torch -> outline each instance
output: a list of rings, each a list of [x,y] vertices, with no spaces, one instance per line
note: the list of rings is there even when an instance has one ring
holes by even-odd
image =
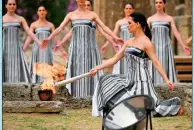
[[[73,77],[68,79],[57,82],[54,82],[52,85],[53,88],[56,89],[69,83],[75,82],[76,81],[85,77],[87,77],[91,74],[89,72],[87,73]],[[39,97],[41,101],[50,101],[52,98],[53,94],[54,94],[52,89],[42,89],[44,90],[39,90],[38,93]]]

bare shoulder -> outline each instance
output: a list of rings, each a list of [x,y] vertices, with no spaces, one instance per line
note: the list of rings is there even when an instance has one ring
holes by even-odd
[[[26,21],[24,17],[17,15],[16,14],[16,18],[21,22],[22,22]]]
[[[53,23],[48,21],[48,25],[51,29],[52,27],[53,29],[54,25]]]
[[[127,41],[126,39],[125,43],[128,47],[129,46],[133,44],[133,41],[135,37],[131,37],[133,38],[129,38]]]
[[[167,20],[171,22],[174,21],[173,17],[169,15],[165,16],[167,17]]]
[[[120,22],[122,21],[118,20],[115,24],[116,26],[120,26]]]
[[[35,21],[31,23],[30,27],[35,28],[37,24],[37,21]]]
[[[7,18],[7,15],[5,15],[2,17],[3,19],[2,18],[3,22],[5,22]]]
[[[72,15],[77,11],[72,11],[74,12],[70,12],[64,17],[70,17],[68,18],[72,17]]]
[[[143,43],[145,50],[149,49],[154,47],[153,44],[150,39],[146,36],[143,40],[144,42]]]
[[[151,21],[152,17],[153,16],[147,18],[148,23],[149,22]]]
[[[124,24],[124,20],[122,19],[119,20],[115,23],[120,26],[123,22]]]
[[[147,18],[148,23],[149,22],[153,21],[153,20],[155,17],[155,15],[153,15]]]
[[[91,16],[92,14],[95,18],[98,17],[99,17],[98,14],[93,11],[89,11],[90,14],[91,12]]]

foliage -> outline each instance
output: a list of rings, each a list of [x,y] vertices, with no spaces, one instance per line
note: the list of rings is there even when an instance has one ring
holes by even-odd
[[[48,21],[52,22],[56,27],[62,22],[66,14],[66,10],[68,2],[68,0],[18,0],[17,3],[17,8],[16,13],[19,15],[23,16],[30,25],[33,21],[37,20],[37,10],[39,6],[39,5],[43,5],[47,8],[48,12],[48,13],[47,17]],[[3,14],[5,14],[5,10],[3,8]],[[4,3],[4,0],[3,1]]]

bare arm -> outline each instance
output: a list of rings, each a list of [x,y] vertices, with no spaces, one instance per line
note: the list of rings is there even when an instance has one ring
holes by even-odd
[[[65,36],[62,40],[62,42],[61,40],[59,44],[60,46],[70,40],[72,36],[72,28]]]
[[[21,20],[21,22],[25,30],[28,35],[28,37],[29,35],[31,39],[32,38],[40,47],[41,43],[37,38],[33,32],[32,32],[28,26],[28,25],[25,19],[22,17]]]
[[[25,51],[26,51],[29,45],[32,41],[33,40],[29,37],[31,36],[28,36],[24,44],[23,49]],[[34,28],[33,24],[31,24],[30,29],[31,32],[34,32]]]
[[[150,22],[151,22],[150,18],[151,20],[150,16],[147,20],[147,23],[150,29]]]
[[[178,41],[178,42],[185,52],[187,55],[188,53],[186,49],[188,49],[190,54],[190,50],[189,49],[184,43],[181,37],[179,32],[178,31],[174,22],[173,18],[171,18],[171,27],[174,34],[174,35]]]
[[[118,21],[115,25],[115,27],[113,33],[118,36],[120,30],[120,26]],[[107,40],[106,44],[108,45],[109,43]],[[114,45],[113,43],[112,45]]]
[[[121,38],[119,38],[106,26],[94,12],[94,20],[103,30],[105,32],[109,35],[113,37],[115,40],[119,40]]]
[[[106,38],[106,40],[114,45],[117,44],[113,41],[112,37],[111,37],[101,29],[102,28],[97,25],[97,28],[100,33]]]
[[[54,45],[57,45],[59,41],[59,40],[58,36],[54,36],[53,41],[54,39]],[[51,33],[53,33],[55,29],[54,25],[52,23],[51,25]]]
[[[111,66],[115,64],[121,59],[124,57],[124,52],[127,45],[127,43],[125,43],[119,51],[120,52],[116,53],[117,54],[113,57],[109,59],[100,65],[97,66],[92,69],[91,71],[96,70],[101,70]]]
[[[192,42],[192,36],[190,37],[186,40],[186,44],[188,44]]]
[[[54,45],[53,46],[55,47],[53,47],[56,52],[59,42],[60,44],[58,36],[54,36]],[[61,53],[64,57],[66,60],[67,58],[67,54],[63,47],[62,46],[58,46],[60,47],[58,48]],[[53,24],[52,25],[51,32],[54,32],[55,28]]]
[[[154,47],[150,40],[147,39],[145,43],[145,50],[149,57],[152,61],[154,66],[160,74],[165,81],[166,82],[170,81],[169,80],[163,67],[158,60],[157,56],[156,56]]]
[[[70,17],[71,13],[69,13],[64,19],[63,21],[58,28],[56,28],[48,38],[48,40],[51,40],[52,38],[60,33],[71,20],[70,21]]]

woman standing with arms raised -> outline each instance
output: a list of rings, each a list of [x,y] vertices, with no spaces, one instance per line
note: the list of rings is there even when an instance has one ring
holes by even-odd
[[[116,46],[117,45],[108,34],[103,31],[99,25],[97,27],[94,21],[92,24],[93,32],[93,41],[96,42],[96,29],[112,44],[114,45],[112,46]],[[59,43],[56,47],[55,49],[57,49],[59,47],[63,46],[63,44],[64,44],[69,40],[71,39],[72,35],[72,30],[70,30]],[[90,11],[92,11],[92,1],[90,0],[86,0],[85,3],[85,8]],[[101,62],[101,59],[100,56],[98,49],[97,44],[95,44],[96,48],[97,51],[95,53],[97,54],[95,55],[99,55],[98,57],[100,58],[98,58],[100,61],[98,62]]]
[[[98,24],[97,26],[95,22],[92,22],[92,38],[94,45],[93,43],[93,47],[92,45],[94,51],[92,53],[92,57],[96,57],[97,60],[95,60],[97,61],[93,60],[94,63],[91,64],[101,64],[101,59],[97,43],[96,38],[96,30],[98,30],[111,44],[116,45],[116,44],[109,35],[102,30],[101,27],[100,28]],[[59,44],[60,45],[56,45],[59,47],[63,45],[62,44],[66,43],[72,36],[72,29],[63,39]],[[85,8],[90,11],[92,11],[92,1],[90,0],[86,0],[85,3]],[[102,75],[104,73],[101,71],[99,71],[98,75],[93,78],[95,78],[94,81],[94,85],[95,85],[98,79],[98,77]],[[91,87],[90,95],[93,95],[94,90],[95,86]]]
[[[107,27],[104,24],[99,18],[99,16],[95,13],[91,11],[88,11],[85,7],[85,1],[87,0],[76,0],[77,2],[78,8],[74,11],[68,14],[67,15],[64,20],[61,24],[47,39],[43,40],[43,43],[42,48],[43,48],[47,45],[48,41],[52,39],[55,35],[59,34],[69,22],[72,22],[72,38],[71,43],[69,48],[69,52],[68,63],[66,79],[88,72],[91,68],[99,64],[93,61],[97,61],[97,57],[92,57],[93,55],[92,54],[94,50],[94,45],[92,33],[92,23],[93,21],[102,28],[105,32],[111,36],[118,42],[122,42],[122,40],[120,39]],[[92,96],[91,93],[91,87],[95,86],[94,82],[94,78],[89,77],[75,82],[66,86],[73,97],[79,97],[77,98]]]
[[[132,14],[134,11],[134,5],[131,3],[127,3],[129,4],[126,4],[124,9],[125,17],[122,19],[117,21],[115,27],[114,32],[117,36],[120,32],[120,35],[121,39],[125,41],[134,36],[132,33],[129,33],[128,28],[128,19],[131,13]],[[124,58],[122,59],[115,64],[113,70],[113,74],[126,74],[127,71],[126,68],[127,70],[126,59]],[[101,52],[104,53],[109,43],[108,42],[101,48]],[[121,45],[117,45],[119,48],[120,50],[121,46]],[[113,47],[116,48],[116,46]]]
[[[31,82],[30,77],[25,59],[25,56],[23,51],[20,45],[20,29],[22,25],[24,29],[31,38],[40,46],[41,43],[36,37],[30,30],[24,18],[16,14],[15,15],[16,5],[16,1],[14,0],[8,0],[6,4],[7,13],[3,16],[3,62],[3,82],[15,83],[22,82],[30,83]]]
[[[190,53],[190,49],[184,44],[178,31],[175,25],[173,18],[165,13],[164,10],[166,2],[166,0],[155,0],[155,5],[157,12],[153,16],[149,17],[147,21],[152,31],[152,41],[154,45],[156,53],[157,56],[160,62],[163,66],[169,80],[173,82],[177,82],[176,74],[175,70],[174,59],[174,55],[172,49],[170,36],[170,32],[172,29],[172,31],[179,43],[182,48],[187,55],[191,54]],[[153,83],[156,84],[164,83],[165,82],[153,66],[152,69],[152,73]]]
[[[43,77],[41,77],[33,73],[33,65],[38,62],[41,63],[46,63],[52,65],[53,63],[52,45],[54,45],[50,41],[45,49],[40,49],[40,46],[35,43],[33,43],[32,48],[31,59],[29,67],[29,70],[32,81],[32,83],[39,83],[43,81]],[[53,24],[50,22],[46,20],[47,13],[48,13],[45,7],[46,6],[41,5],[41,7],[40,5],[37,11],[38,19],[38,20],[32,23],[30,27],[30,30],[36,34],[37,38],[41,41],[49,36],[54,30],[55,29]],[[30,43],[31,43],[32,39],[28,36],[23,47],[23,49],[25,52],[27,48]],[[57,39],[55,37],[55,45],[57,41],[56,41]]]

